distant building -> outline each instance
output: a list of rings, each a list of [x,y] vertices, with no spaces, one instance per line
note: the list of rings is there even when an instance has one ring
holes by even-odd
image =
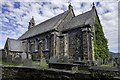
[[[7,59],[6,58],[6,54],[4,49],[0,49],[0,61]]]
[[[94,50],[94,39],[95,31],[94,24],[96,16],[98,17],[94,4],[91,10],[81,14],[77,16],[75,16],[73,9],[73,8],[70,3],[69,7],[68,5],[68,10],[60,14],[37,25],[35,25],[35,21],[33,16],[29,23],[28,30],[21,36],[16,40],[7,38],[9,39],[6,42],[5,48],[5,52],[9,55],[13,55],[13,56],[17,53],[21,53],[23,52],[27,54],[31,54],[33,60],[42,59],[42,58],[49,59],[52,57],[56,57],[65,56],[69,59],[76,60],[80,59],[81,60],[90,60],[94,61],[95,60],[94,55],[95,57]]]

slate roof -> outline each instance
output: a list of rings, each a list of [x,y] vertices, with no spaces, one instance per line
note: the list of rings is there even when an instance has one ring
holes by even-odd
[[[64,18],[66,15],[67,17],[67,14],[71,11],[68,10],[66,11],[65,12],[60,14],[56,16],[41,23],[35,26],[27,31],[19,38],[17,39],[20,40],[25,39],[39,34],[52,30],[56,29],[61,22]]]
[[[7,43],[8,46],[8,50],[12,51],[21,52],[23,51],[22,41],[20,41],[13,39],[8,38]]]
[[[44,33],[48,31],[55,30],[57,30],[58,25],[62,22],[66,16],[70,13],[70,10],[68,10],[56,16],[41,23],[31,28],[27,31],[19,38],[17,39],[20,40],[24,39],[35,36],[39,34]],[[75,28],[79,26],[79,27],[83,27],[84,25],[88,25],[88,24],[92,25],[94,23],[94,19],[96,14],[96,10],[94,6],[91,10],[79,15],[72,18],[72,19],[62,26],[62,28],[63,26],[62,31],[64,31]]]
[[[64,31],[72,29],[78,27],[83,27],[85,25],[89,25],[87,24],[92,25],[93,25],[95,16],[96,15],[95,8],[92,8],[91,10],[81,14],[72,18],[68,23],[64,25],[63,30]]]

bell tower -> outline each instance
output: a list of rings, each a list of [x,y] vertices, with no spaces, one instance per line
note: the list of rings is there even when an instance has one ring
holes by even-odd
[[[33,27],[35,26],[35,21],[33,15],[32,18],[29,23],[28,30]]]
[[[73,5],[72,7],[71,2],[68,7],[69,10],[72,10],[73,9]]]

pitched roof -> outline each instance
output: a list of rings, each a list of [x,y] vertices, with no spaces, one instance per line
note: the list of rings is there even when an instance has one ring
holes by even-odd
[[[63,26],[63,31],[69,30],[77,27],[83,27],[85,25],[89,25],[87,24],[92,25],[93,25],[94,21],[94,20],[96,13],[94,8],[91,9],[91,10],[81,14],[72,18],[68,23]]]
[[[59,25],[64,18],[66,15],[67,17],[67,14],[71,11],[68,10],[66,11],[65,12],[60,14],[56,16],[41,23],[35,26],[27,31],[19,38],[17,39],[20,40],[25,39],[39,34],[52,30],[56,29],[58,26],[56,25]]]
[[[22,41],[20,41],[13,39],[8,38],[7,42],[8,48],[8,50],[13,51],[22,52],[23,50],[23,48]]]
[[[58,29],[58,25],[61,24],[62,20],[64,23],[64,19],[71,11],[72,10],[74,9],[69,9],[71,10],[68,10],[58,15],[43,22],[31,28],[27,31],[20,37],[17,39],[20,40],[35,36],[39,34],[47,32],[53,30],[57,30]],[[67,22],[63,25],[62,26],[61,31],[64,31],[78,27],[83,27],[85,25],[89,25],[87,24],[92,25],[93,25],[95,16],[96,14],[96,10],[94,6],[93,7],[91,10],[77,16],[71,17],[73,19],[68,20],[68,22]]]

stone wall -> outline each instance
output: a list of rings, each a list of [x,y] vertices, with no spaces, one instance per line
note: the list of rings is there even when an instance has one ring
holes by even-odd
[[[63,70],[51,69],[39,69],[29,68],[25,68],[11,67],[3,67],[3,72],[2,79],[4,80],[8,80],[9,78],[9,80],[13,79],[11,80],[16,79],[23,79],[38,80],[57,80],[55,79],[62,80],[60,79],[67,80],[65,79],[70,80],[75,80],[84,79],[82,80],[86,79],[90,79],[90,74],[85,73],[83,74],[84,73],[79,73],[68,71]],[[84,77],[82,76],[87,75]]]
[[[113,72],[117,70],[114,70],[112,71],[108,69],[105,70],[104,69],[102,70],[98,68],[97,69],[91,68],[89,73],[89,71],[80,71],[82,72],[78,71],[79,72],[71,71],[62,70],[54,69],[38,69],[34,68],[20,67],[2,67],[2,80],[15,80],[13,79],[17,80],[15,79],[19,80],[18,79],[22,80],[20,79],[24,80],[22,79],[35,80],[63,80],[61,79],[66,80],[99,80],[97,79],[102,80],[120,80],[119,78],[116,79],[115,79],[117,76],[117,75],[115,76],[111,76],[102,74],[101,71],[106,72],[106,71],[110,73],[106,73],[109,74],[113,74],[115,73]],[[120,76],[120,73],[119,75],[118,73],[118,77]],[[117,72],[119,73],[119,71],[117,71]],[[97,76],[94,75],[96,74]]]

